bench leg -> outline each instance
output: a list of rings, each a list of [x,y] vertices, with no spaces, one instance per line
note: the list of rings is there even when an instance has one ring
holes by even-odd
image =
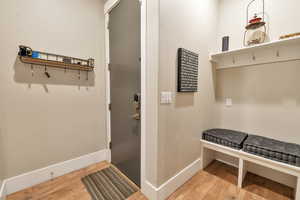
[[[295,200],[300,200],[300,176],[298,176],[297,181],[297,185],[295,191]]]
[[[239,167],[238,171],[239,169],[238,178],[238,187],[241,188],[242,188],[243,180],[246,173],[244,172],[246,171],[244,167],[244,160],[240,158],[239,161]]]
[[[201,147],[201,159],[202,157],[201,164],[201,170],[203,170],[215,159],[214,152],[212,150],[205,148],[202,144]]]

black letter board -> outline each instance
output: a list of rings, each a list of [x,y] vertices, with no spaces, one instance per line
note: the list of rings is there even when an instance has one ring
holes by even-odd
[[[178,92],[197,92],[198,86],[198,63],[199,55],[183,48],[179,48],[178,51]]]

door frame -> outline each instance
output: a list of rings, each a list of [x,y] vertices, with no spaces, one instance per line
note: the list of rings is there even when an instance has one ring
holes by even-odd
[[[146,5],[147,5],[146,0],[139,0],[141,7],[141,175],[140,173],[141,180],[141,184],[142,190],[146,179],[146,40],[147,36],[146,29],[147,10]],[[109,26],[109,12],[119,4],[121,0],[109,0],[104,4],[105,26],[105,63],[106,85],[106,116],[107,138],[107,149],[109,150],[108,161],[111,162],[111,151],[110,147],[111,137],[111,118],[110,103],[111,103],[110,71],[109,67],[110,63]]]

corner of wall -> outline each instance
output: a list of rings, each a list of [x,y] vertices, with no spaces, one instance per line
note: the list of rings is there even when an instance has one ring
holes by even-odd
[[[103,161],[108,161],[110,157],[110,152],[107,148],[96,152],[84,155],[73,159],[58,163],[39,169],[32,171],[13,177],[6,179],[2,182],[2,186],[0,192],[0,200],[5,200],[5,196],[39,184],[64,175],[72,172],[89,166]],[[55,175],[50,175],[53,173]]]
[[[5,182],[6,181],[0,181],[0,200],[5,200],[6,198]]]
[[[159,0],[146,0],[147,17],[146,15],[147,24],[146,43],[147,41],[146,51],[147,55],[146,62],[146,97],[145,101],[147,101],[146,106],[146,115],[145,119],[146,123],[146,142],[145,144],[146,148],[146,152],[145,179],[141,189],[145,191],[146,196],[151,199],[155,197],[151,196],[147,196],[148,191],[152,191],[151,187],[148,187],[150,183],[156,186],[158,177],[157,173],[158,163],[158,104],[158,82],[159,60]],[[150,195],[153,193],[151,192],[148,194]],[[144,190],[143,186],[146,188]]]
[[[151,184],[150,182],[146,181],[142,191],[149,199],[154,200],[163,200],[167,198],[168,197],[187,181],[191,178],[200,170],[201,166],[201,162],[200,158],[199,158],[178,173],[174,176],[161,185],[161,186],[157,187]]]
[[[154,200],[158,200],[158,189],[154,186],[148,181],[146,180],[142,185],[142,193],[149,199]]]

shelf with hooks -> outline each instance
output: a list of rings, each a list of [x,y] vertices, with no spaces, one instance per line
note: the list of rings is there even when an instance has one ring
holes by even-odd
[[[59,61],[45,60],[47,59],[33,58],[24,56],[20,56],[21,63],[22,62],[28,64],[38,65],[43,66],[51,67],[65,69],[74,70],[89,71],[93,71],[94,68],[89,66],[78,64],[74,64],[68,63],[70,64],[66,64],[63,62]]]
[[[216,70],[221,69],[239,67],[243,67],[257,65],[277,63],[282,62],[286,62],[300,60],[300,36],[290,38],[256,45],[248,47],[233,50],[219,53],[210,54],[210,61],[216,65]]]
[[[86,59],[88,60],[83,59],[66,56],[55,54],[38,51],[34,51],[29,47],[23,46],[19,46],[19,52],[18,54],[21,62],[23,63],[40,66],[47,67],[59,68],[67,70],[91,71],[95,70],[94,69],[94,59]]]

